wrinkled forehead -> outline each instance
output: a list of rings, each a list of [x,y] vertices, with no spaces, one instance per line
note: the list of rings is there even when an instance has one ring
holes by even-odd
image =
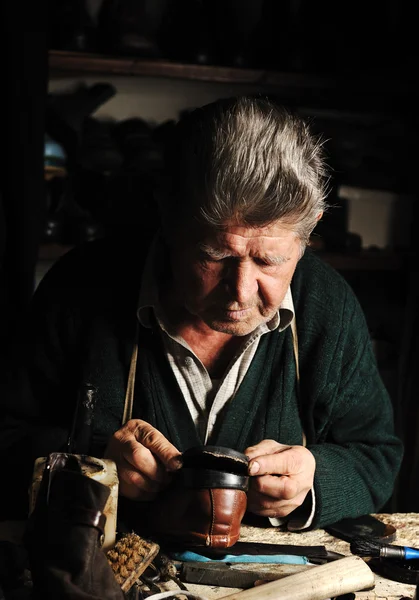
[[[286,251],[295,243],[296,237],[295,228],[290,225],[281,221],[276,222],[260,227],[251,227],[247,225],[226,222],[222,228],[214,228],[197,224],[193,226],[190,224],[175,231],[173,241],[178,245],[198,248],[210,254],[240,255],[250,253],[261,255]]]

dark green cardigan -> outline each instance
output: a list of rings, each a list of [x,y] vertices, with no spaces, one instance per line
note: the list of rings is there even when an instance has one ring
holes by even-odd
[[[271,332],[263,337],[253,362],[236,396],[230,403],[217,439],[212,442],[242,450],[264,438],[272,438],[286,444],[300,444],[304,427],[308,447],[316,458],[316,514],[312,527],[320,527],[347,517],[378,511],[390,496],[402,456],[401,444],[394,434],[391,403],[377,370],[364,317],[357,300],[345,280],[308,250],[297,267],[292,284],[298,331],[301,384],[298,404],[291,329]],[[130,359],[134,340],[139,283],[146,250],[141,243],[134,247],[98,241],[76,249],[60,260],[45,277],[35,295],[28,327],[28,352],[23,380],[30,386],[21,403],[9,401],[9,418],[26,423],[15,458],[27,471],[35,456],[60,448],[66,439],[78,386],[87,381],[98,387],[98,406],[95,419],[92,454],[101,455],[109,436],[120,426]],[[159,334],[140,328],[134,417],[143,418],[158,427],[181,451],[199,442],[188,410],[160,347]],[[25,439],[26,453],[20,452]]]

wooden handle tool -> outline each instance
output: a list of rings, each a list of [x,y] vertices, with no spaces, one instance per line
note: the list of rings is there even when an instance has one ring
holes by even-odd
[[[375,583],[374,574],[362,558],[355,556],[350,556],[290,576],[239,592],[223,596],[221,600],[322,600],[361,590],[373,588]]]

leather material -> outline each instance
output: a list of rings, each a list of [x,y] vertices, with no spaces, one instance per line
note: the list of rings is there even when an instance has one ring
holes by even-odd
[[[172,484],[156,501],[151,504],[145,520],[147,524],[148,533],[167,543],[179,546],[201,546],[217,548],[227,548],[235,544],[239,538],[241,523],[247,508],[247,499],[248,479],[247,470],[248,460],[246,456],[233,450],[209,446],[192,448],[183,454],[183,467],[177,473]]]
[[[193,469],[183,468],[179,475],[185,487],[193,489],[196,488],[216,488],[239,489],[247,492],[249,481],[248,476],[208,469]]]
[[[98,481],[84,475],[75,456],[63,453],[54,453],[49,455],[37,497],[35,508],[28,521],[24,537],[24,544],[27,551],[33,584],[33,600],[45,600],[51,598],[67,600],[124,600],[124,595],[118,583],[102,549],[101,544],[105,519],[103,512],[109,497],[110,489]]]
[[[220,446],[208,446],[198,446],[190,448],[183,453],[182,457],[183,467],[188,468],[211,469],[239,474],[248,476],[248,458],[244,454],[233,449],[227,448]]]
[[[167,492],[162,499],[154,504],[148,516],[147,523],[151,533],[167,543],[183,546],[200,546],[226,548],[235,544],[239,540],[241,522],[245,513],[247,505],[247,496],[245,491],[230,489],[193,489],[185,490],[182,485]]]
[[[64,522],[68,525],[79,525],[97,528],[100,535],[104,535],[105,533],[106,515],[102,512],[98,510],[93,510],[82,508],[84,507],[68,507],[58,510],[54,508],[49,509],[51,521],[55,520]]]

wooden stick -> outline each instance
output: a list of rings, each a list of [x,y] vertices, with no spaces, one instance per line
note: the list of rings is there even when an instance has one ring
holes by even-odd
[[[357,556],[349,556],[285,578],[245,590],[224,596],[220,600],[276,600],[322,600],[344,594],[374,587],[375,580],[373,573],[363,559]]]

